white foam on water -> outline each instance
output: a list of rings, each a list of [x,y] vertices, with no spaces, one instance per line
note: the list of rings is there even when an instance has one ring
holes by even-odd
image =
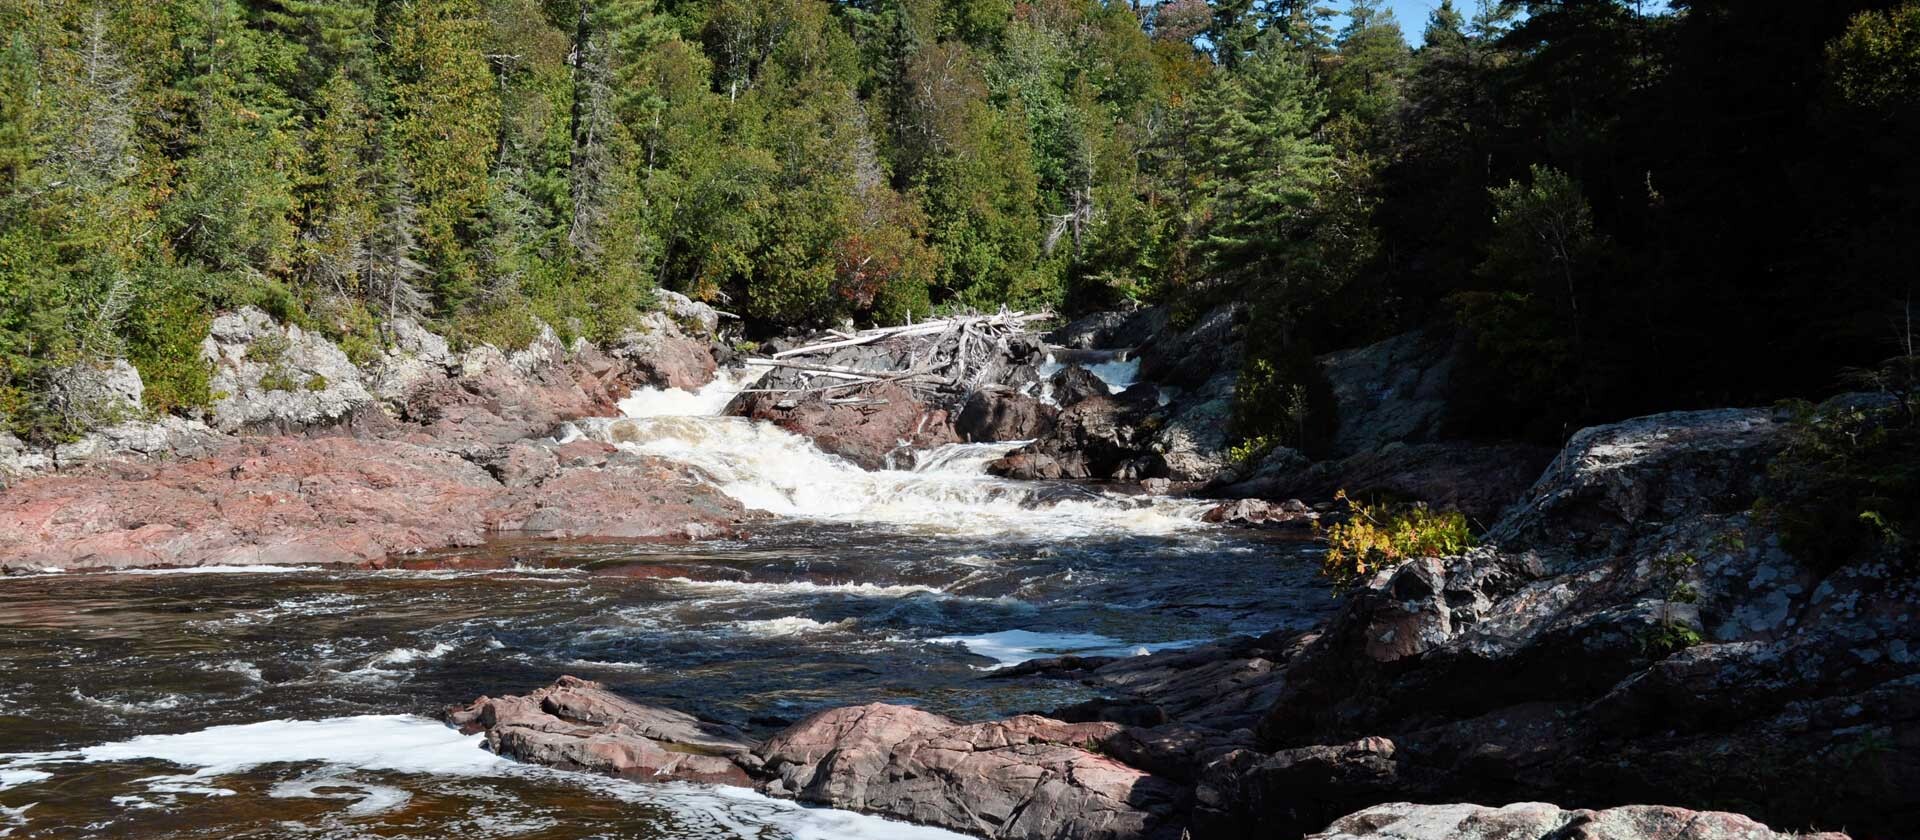
[[[325,768],[274,787],[270,796],[353,799],[346,812],[352,817],[397,808],[409,794],[399,789],[351,778],[352,771],[377,771],[463,779],[514,776],[560,781],[631,802],[655,805],[695,821],[712,823],[744,838],[767,838],[767,829],[795,840],[965,840],[961,835],[854,813],[805,807],[743,789],[706,787],[681,783],[657,785],[550,769],[509,761],[481,748],[483,735],[464,735],[438,722],[412,715],[372,715],[309,721],[280,720],[215,727],[183,734],[151,735],[65,752],[1,755],[9,773],[35,772],[34,782],[57,774],[65,766],[153,759],[195,770],[190,775],[153,777],[141,780],[163,802],[167,793],[201,785],[200,792],[224,790],[205,786],[216,778],[273,763],[317,763]],[[153,807],[146,797],[131,795],[113,798],[125,807]],[[21,769],[22,763],[51,768],[53,772]],[[4,812],[16,819],[22,808]]]
[[[51,778],[52,774],[44,771],[29,769],[8,769],[0,768],[0,791]]]
[[[329,772],[320,772],[277,784],[267,794],[274,798],[288,798],[348,800],[353,803],[346,808],[346,815],[354,817],[363,817],[397,809],[412,799],[412,794],[399,788],[365,782],[348,776]]]
[[[116,573],[131,575],[230,574],[286,574],[325,571],[321,567],[265,564],[254,564],[250,565],[212,565],[174,568],[140,569],[125,570]]]
[[[715,581],[698,581],[683,577],[660,578],[660,581],[711,595],[728,595],[758,597],[771,596],[805,596],[836,593],[880,597],[899,597],[923,594],[946,594],[939,589],[920,585],[883,585],[868,583],[837,583],[822,584],[808,581],[762,582],[721,580]]]
[[[1104,383],[1110,393],[1117,394],[1139,382],[1140,359],[1136,358],[1117,359],[1089,364],[1080,364]],[[1066,368],[1067,364],[1057,360],[1050,352],[1043,363],[1035,369],[1040,380],[1050,380],[1053,375]]]
[[[1059,488],[990,478],[986,465],[1021,446],[1022,442],[947,445],[923,452],[903,450],[892,456],[896,463],[914,463],[913,468],[867,471],[818,449],[809,441],[770,424],[718,416],[732,397],[763,374],[759,369],[725,371],[711,384],[695,392],[644,388],[620,403],[624,419],[581,422],[578,432],[632,451],[688,464],[746,506],[785,516],[833,521],[885,524],[927,533],[982,535],[1015,534],[1058,538],[1112,533],[1165,534],[1200,527],[1199,517],[1209,506],[1203,503],[1157,497],[1121,496],[1092,491],[1062,494]],[[1137,360],[1100,366],[1112,383],[1128,383],[1137,372]]]
[[[1021,443],[953,444],[920,453],[896,452],[898,462],[915,461],[915,468],[868,471],[817,449],[810,441],[769,424],[712,415],[724,408],[727,389],[737,390],[742,377],[736,373],[696,393],[643,390],[622,403],[628,418],[582,422],[583,434],[632,451],[686,464],[746,506],[784,516],[842,522],[883,524],[929,534],[1024,535],[1053,539],[1104,534],[1167,534],[1200,527],[1206,503],[1160,497],[1129,496],[996,479],[985,474],[987,464],[1019,447]]]
[[[680,416],[718,416],[737,394],[761,378],[769,368],[758,366],[751,366],[744,369],[722,369],[711,383],[695,391],[649,388],[637,390],[617,404],[623,416],[633,418]]]
[[[424,659],[429,660],[438,659],[453,651],[455,646],[446,642],[439,642],[428,648],[396,648],[385,653],[375,659],[371,666],[407,664]]]
[[[789,616],[773,619],[736,621],[726,625],[727,629],[746,635],[765,638],[802,636],[847,629],[854,625],[851,620],[832,622],[821,622],[805,617]]]
[[[122,716],[146,714],[174,709],[189,701],[189,698],[179,694],[168,694],[149,700],[119,699],[111,697],[96,697],[85,694],[74,688],[69,694],[77,701],[109,711]]]
[[[1050,633],[1021,630],[1010,630],[971,636],[953,636],[930,639],[933,643],[959,645],[976,655],[995,660],[995,668],[1007,667],[1036,659],[1064,655],[1099,656],[1141,656],[1157,651],[1191,646],[1199,642],[1192,640],[1142,644],[1132,644],[1102,635],[1086,633]]]

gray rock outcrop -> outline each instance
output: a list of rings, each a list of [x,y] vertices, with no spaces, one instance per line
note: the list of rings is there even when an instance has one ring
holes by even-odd
[[[362,382],[360,371],[334,343],[294,325],[282,325],[257,308],[247,307],[215,318],[208,337],[202,344],[202,356],[214,369],[210,385],[214,397],[210,426],[228,432],[250,429],[295,430],[334,423],[371,404],[374,398]]]

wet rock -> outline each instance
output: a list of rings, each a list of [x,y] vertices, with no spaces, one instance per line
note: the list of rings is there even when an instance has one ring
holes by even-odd
[[[1058,406],[1071,406],[1091,397],[1110,395],[1111,391],[1108,385],[1090,370],[1078,364],[1069,364],[1053,374],[1048,381],[1052,398]]]
[[[875,704],[828,711],[812,716],[763,744],[756,753],[764,759],[771,792],[790,792],[805,802],[872,812],[992,838],[1120,838],[1178,836],[1174,818],[1183,797],[1178,785],[1094,752],[1121,729],[1114,723],[1072,724],[1029,715],[981,724],[962,724],[910,708]]]
[[[1318,515],[1302,502],[1295,500],[1277,503],[1254,499],[1244,499],[1233,502],[1224,503],[1209,510],[1202,517],[1203,521],[1216,524],[1227,524],[1245,527],[1274,528],[1311,528],[1318,519]]]
[[[754,744],[733,728],[704,722],[682,712],[632,702],[606,691],[600,684],[564,675],[554,684],[526,695],[497,698],[483,697],[466,706],[448,710],[448,719],[466,731],[484,731],[488,750],[531,763],[657,782],[673,781],[748,786],[752,781],[736,759],[750,755]]]
[[[710,477],[689,475],[683,466],[662,459],[616,456],[598,464],[563,468],[532,486],[524,486],[504,496],[490,512],[489,524],[493,530],[513,531],[555,539],[605,538],[697,540],[737,535],[739,526],[754,519],[739,502],[718,491]]]
[[[1069,406],[1060,412],[1051,434],[988,466],[989,473],[1010,478],[1144,478],[1148,475],[1126,475],[1129,466],[1142,458],[1150,432],[1142,427],[1142,421],[1154,407],[1111,396],[1093,396]]]
[[[1547,803],[1523,802],[1496,808],[1469,804],[1423,805],[1402,802],[1373,806],[1337,820],[1325,830],[1309,835],[1307,840],[1453,840],[1457,838],[1500,838],[1504,840],[1790,840],[1848,840],[1843,833],[1776,832],[1745,816],[1723,812],[1695,811],[1671,807],[1634,805],[1600,810],[1567,810]]]
[[[833,404],[819,394],[802,397],[765,393],[741,394],[728,409],[728,414],[771,423],[813,441],[822,451],[842,457],[867,470],[888,469],[903,450],[927,448],[960,441],[946,410],[929,405],[909,389],[894,383],[885,383],[860,390],[857,403]]]
[[[967,400],[955,424],[956,430],[962,440],[974,442],[1015,441],[1036,439],[1050,432],[1057,410],[1034,397],[1003,389],[978,389]]]
[[[22,482],[0,497],[0,571],[234,564],[372,563],[394,553],[478,543],[485,533],[481,512],[501,488],[482,469],[455,456],[405,443],[332,438],[268,440],[236,443],[201,461],[152,467],[124,464],[111,474],[46,476]]]
[[[1423,328],[1370,345],[1325,355],[1318,360],[1332,388],[1338,422],[1332,453],[1343,456],[1374,451],[1391,443],[1423,443],[1438,440],[1446,425],[1448,401],[1452,398],[1451,377],[1459,357],[1452,337],[1439,330]]]

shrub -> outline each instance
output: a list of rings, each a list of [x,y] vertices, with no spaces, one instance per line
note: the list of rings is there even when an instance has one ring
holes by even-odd
[[[147,409],[159,415],[205,408],[213,402],[209,391],[212,367],[200,354],[202,340],[207,336],[211,320],[202,292],[194,284],[195,278],[183,276],[168,282],[151,284],[128,314],[126,343],[129,361],[139,370],[144,387],[143,402]]]
[[[1315,359],[1305,352],[1257,354],[1251,350],[1235,387],[1233,430],[1244,441],[1268,439],[1270,445],[1284,445],[1311,453],[1321,452],[1331,442],[1336,428],[1336,408],[1331,386]]]
[[[1644,634],[1641,640],[1642,651],[1651,656],[1662,658],[1701,643],[1703,637],[1688,624],[1675,618],[1673,614],[1673,605],[1677,603],[1694,603],[1698,600],[1699,592],[1688,580],[1688,573],[1698,562],[1691,553],[1682,552],[1660,556],[1654,560],[1653,567],[1655,582],[1661,597],[1660,613],[1655,625]]]
[[[1920,539],[1920,426],[1906,401],[1897,399],[1880,404],[1834,403],[1824,408],[1794,402],[1788,445],[1769,466],[1769,490],[1756,509],[1779,529],[1786,549],[1816,569],[1827,570],[1879,555],[1913,565]]]
[[[1335,497],[1348,507],[1346,520],[1326,529],[1328,549],[1322,563],[1322,573],[1334,584],[1336,591],[1342,591],[1364,582],[1380,569],[1414,558],[1456,555],[1474,544],[1466,517],[1458,511],[1437,511],[1422,503],[1400,506],[1372,505],[1350,498],[1343,489]]]

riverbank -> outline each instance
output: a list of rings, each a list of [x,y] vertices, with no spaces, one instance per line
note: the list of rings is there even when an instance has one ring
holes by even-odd
[[[1819,573],[1795,563],[1780,547],[1778,534],[1747,512],[1764,482],[1765,465],[1784,442],[1782,416],[1766,410],[1675,413],[1585,430],[1488,534],[1490,546],[1382,570],[1322,625],[1147,656],[1035,659],[994,675],[999,679],[1052,677],[1096,689],[1099,697],[1030,717],[965,724],[900,706],[858,706],[822,712],[762,742],[738,738],[689,768],[678,759],[684,734],[651,726],[664,710],[628,704],[597,686],[568,679],[526,697],[485,698],[450,711],[451,720],[485,734],[492,749],[526,760],[629,776],[678,773],[751,781],[770,794],[882,814],[990,837],[1303,836],[1330,825],[1341,836],[1449,836],[1467,822],[1512,825],[1513,837],[1588,826],[1586,837],[1775,837],[1747,819],[1663,809],[1582,814],[1367,810],[1400,801],[1548,801],[1605,807],[1650,802],[1740,809],[1778,826],[1846,827],[1858,837],[1898,837],[1920,816],[1920,802],[1901,780],[1920,770],[1913,765],[1920,631],[1910,620],[1920,595],[1907,577],[1868,563]],[[1447,824],[1435,833],[1403,835],[1392,825]]]

